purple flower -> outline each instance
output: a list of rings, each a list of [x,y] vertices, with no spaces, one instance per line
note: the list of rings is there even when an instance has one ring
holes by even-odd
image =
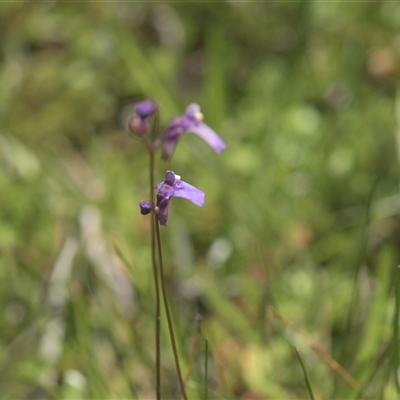
[[[185,182],[180,180],[180,176],[171,171],[166,171],[165,180],[156,186],[158,190],[155,212],[158,213],[158,219],[161,225],[167,225],[168,215],[168,207],[172,197],[180,197],[189,200],[198,206],[203,206],[205,196],[203,192],[191,185]]]
[[[162,158],[167,161],[172,157],[179,138],[184,132],[191,132],[197,135],[201,138],[217,153],[219,153],[225,149],[226,145],[223,141],[209,126],[202,122],[203,118],[203,114],[201,113],[199,105],[193,103],[189,105],[183,115],[172,119],[167,127],[158,139],[164,141]]]

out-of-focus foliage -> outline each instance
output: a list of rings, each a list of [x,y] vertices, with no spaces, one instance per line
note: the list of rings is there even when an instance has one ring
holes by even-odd
[[[152,96],[160,105],[160,125],[183,112],[189,102],[200,103],[207,123],[223,137],[229,148],[218,157],[195,135],[184,135],[170,165],[157,164],[157,180],[161,181],[167,168],[206,192],[206,204],[201,210],[176,198],[171,205],[169,227],[162,230],[168,282],[184,372],[195,331],[197,313],[203,314],[202,331],[209,341],[209,398],[270,399],[307,397],[306,385],[292,346],[299,347],[317,398],[400,398],[399,369],[399,290],[400,196],[398,190],[400,151],[400,5],[394,2],[355,3],[331,2],[54,2],[1,2],[0,7],[0,194],[0,349],[0,398],[54,399],[63,398],[154,398],[154,299],[149,252],[149,219],[138,214],[138,202],[148,197],[147,155],[139,143],[130,137],[125,126],[135,101]],[[177,384],[166,326],[163,318],[162,374],[164,398],[177,398]],[[188,387],[189,399],[201,398],[204,392],[204,341],[200,342]],[[360,386],[351,388],[305,339],[305,334],[349,372]]]

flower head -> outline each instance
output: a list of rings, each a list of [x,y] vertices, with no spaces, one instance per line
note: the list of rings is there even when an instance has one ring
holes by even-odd
[[[198,206],[203,206],[205,196],[202,191],[187,183],[181,180],[180,177],[171,171],[166,171],[165,180],[156,186],[158,190],[157,198],[157,202],[155,210],[158,214],[158,219],[161,225],[166,225],[168,218],[168,207],[172,197],[180,197],[189,200]]]
[[[220,137],[209,126],[202,122],[203,118],[203,114],[201,113],[199,105],[193,103],[189,105],[183,115],[172,119],[167,127],[161,135],[160,140],[164,141],[162,158],[167,161],[172,157],[179,138],[184,132],[191,132],[197,135],[201,138],[217,153],[219,153],[225,149],[226,145]]]

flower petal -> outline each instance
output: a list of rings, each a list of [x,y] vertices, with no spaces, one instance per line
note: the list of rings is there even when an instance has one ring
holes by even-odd
[[[169,161],[171,158],[175,150],[175,148],[177,144],[178,137],[174,138],[170,138],[172,139],[166,138],[164,141],[163,146],[162,159],[165,161]]]
[[[184,115],[193,121],[201,121],[201,120],[203,116],[199,105],[195,103],[191,103],[187,108]]]
[[[204,192],[189,184],[183,181],[179,180],[175,180],[174,187],[175,190],[173,196],[178,197],[184,198],[192,202],[198,206],[204,206],[205,196]]]
[[[165,180],[162,182],[161,182],[154,187],[157,189],[161,189],[161,187],[165,185],[165,184],[172,187],[173,186],[176,179],[181,177],[174,175],[176,174],[172,171],[168,170],[165,175]]]
[[[207,125],[201,122],[189,127],[188,131],[195,134],[201,138],[217,153],[219,153],[226,149],[226,145],[223,140],[219,137],[217,133],[214,131]]]
[[[173,185],[175,181],[175,173],[172,171],[168,170],[165,175],[165,184],[170,185],[168,186],[173,186]]]
[[[157,198],[158,218],[161,225],[166,225],[168,218],[168,211],[169,203],[175,191],[174,187],[169,185],[165,182],[163,182],[160,187],[156,197]],[[167,175],[172,171],[167,171]]]
[[[164,207],[159,207],[158,218],[160,225],[166,226],[167,225],[168,217],[168,204]]]

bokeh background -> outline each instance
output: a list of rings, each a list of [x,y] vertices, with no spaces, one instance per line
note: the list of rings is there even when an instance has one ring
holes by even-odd
[[[149,218],[139,214],[138,202],[148,198],[148,159],[143,147],[128,132],[126,125],[135,102],[150,96],[159,103],[161,127],[193,101],[201,105],[206,121],[225,141],[229,148],[219,156],[195,135],[183,135],[170,165],[157,162],[156,181],[162,181],[166,169],[171,169],[206,193],[206,205],[200,209],[178,198],[171,203],[169,226],[162,231],[167,280],[183,371],[187,371],[190,348],[196,348],[188,390],[190,399],[205,398],[204,369],[208,358],[208,399],[308,399],[306,384],[293,346],[300,349],[316,398],[399,399],[399,337],[400,281],[398,277],[400,230],[399,158],[400,140],[400,4],[393,2],[180,2],[76,2],[40,1],[36,2],[0,2],[0,399],[150,399],[154,398],[154,298],[149,246]],[[178,398],[178,388],[166,323],[163,317],[162,356],[162,398]],[[328,358],[330,354],[354,379],[344,379]],[[202,315],[201,334],[197,332],[198,315]]]

